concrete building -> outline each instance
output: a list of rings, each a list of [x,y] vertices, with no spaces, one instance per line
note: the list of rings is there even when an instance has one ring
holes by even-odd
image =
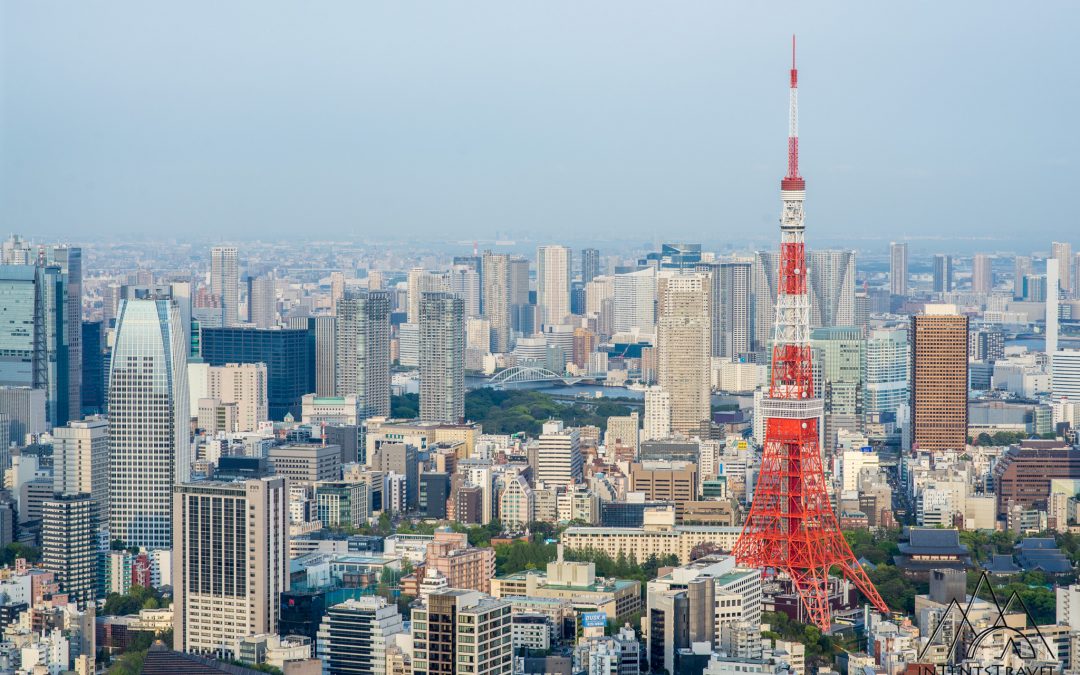
[[[609,417],[607,421],[607,426],[604,439],[609,458],[613,457],[618,448],[625,448],[632,452],[632,456],[636,458],[640,445],[640,426],[639,415],[636,411],[627,416]]]
[[[647,461],[630,464],[630,491],[643,494],[647,501],[672,502],[675,506],[676,517],[680,519],[683,515],[687,504],[697,499],[698,473],[697,464],[681,461]]]
[[[644,418],[644,426],[641,438],[642,441],[665,439],[671,435],[671,394],[658,386],[648,388],[645,393]]]
[[[550,486],[559,485],[571,485],[581,481],[583,477],[583,462],[580,447],[579,432],[575,429],[566,429],[561,421],[554,421],[543,424],[543,432],[539,438],[539,448],[537,454],[538,467],[536,480]]]
[[[907,295],[908,266],[908,247],[907,243],[901,242],[892,242],[890,245],[890,291],[892,295],[904,296]]]
[[[811,326],[815,328],[846,326],[855,325],[855,289],[856,261],[855,250],[834,250],[816,249],[809,252],[808,259],[809,271],[808,288],[811,298]]]
[[[936,293],[951,293],[954,289],[953,260],[951,255],[939,254],[935,254],[933,258],[932,285],[932,290]]]
[[[287,494],[285,480],[279,476],[228,483],[208,481],[177,485],[174,492],[172,565],[174,572],[174,650],[236,658],[234,651],[238,640],[252,634],[277,632],[281,593],[289,589]]]
[[[360,397],[354,394],[342,396],[319,396],[315,394],[307,394],[302,398],[301,419],[302,424],[309,424],[316,428],[341,425],[352,426],[359,426],[364,420]]]
[[[61,593],[67,594],[82,610],[93,603],[97,594],[97,557],[98,523],[95,515],[96,503],[89,494],[57,494],[42,503],[42,561],[45,568],[54,574]]]
[[[651,268],[629,273],[614,275],[613,290],[613,331],[617,333],[654,335],[656,327],[656,291],[657,287],[656,270]]]
[[[913,446],[926,450],[964,449],[967,437],[968,347],[968,318],[957,313],[954,305],[927,305],[925,313],[911,317],[912,361],[911,401]]]
[[[491,328],[491,351],[495,353],[508,353],[511,349],[511,301],[510,276],[510,256],[505,254],[494,254],[489,251],[484,253],[482,261],[482,310],[484,318],[489,320]]]
[[[337,370],[336,392],[338,396],[356,395],[359,399],[364,416],[387,416],[390,410],[390,294],[385,291],[358,291],[346,290],[344,297],[338,302],[336,335],[337,339],[335,362]]]
[[[1060,290],[1064,293],[1066,297],[1072,297],[1074,286],[1070,272],[1073,262],[1072,245],[1068,242],[1058,242],[1054,241],[1051,247],[1051,257],[1057,260],[1061,272],[1060,281]]]
[[[728,260],[699,264],[696,270],[710,273],[710,281],[712,316],[712,356],[732,360],[752,350],[752,302],[753,258],[736,258]]]
[[[740,532],[740,527],[712,526],[674,526],[675,511],[666,511],[667,522],[660,524],[650,522],[651,512],[647,511],[644,527],[569,527],[560,538],[565,547],[573,550],[592,549],[601,551],[616,559],[620,554],[642,562],[652,554],[661,557],[675,554],[683,564],[689,562],[691,550],[700,543],[709,542],[716,544],[721,550],[730,551]]]
[[[223,366],[210,366],[207,374],[208,398],[216,399],[225,404],[235,404],[237,413],[237,431],[243,433],[256,432],[261,424],[269,419],[267,391],[267,368],[265,363],[254,363],[242,364],[233,363]]]
[[[993,289],[992,258],[990,255],[982,254],[976,254],[973,259],[972,268],[972,292],[979,294],[989,294]]]
[[[430,422],[460,423],[464,421],[465,393],[464,379],[465,357],[464,305],[462,299],[449,293],[423,293],[420,302],[420,335],[419,344],[420,388],[420,420]]]
[[[53,491],[58,494],[88,494],[94,503],[93,514],[97,525],[107,524],[109,519],[109,474],[108,419],[94,416],[81,421],[70,421],[65,427],[58,427],[53,430]]]
[[[864,429],[866,381],[866,345],[861,329],[854,327],[815,328],[811,334],[811,345],[815,352],[814,364],[816,377],[815,388],[817,394],[824,400],[824,436],[827,450],[835,447],[838,431],[842,429],[859,433]]]
[[[274,446],[269,450],[267,458],[276,475],[283,477],[291,484],[296,483],[312,485],[318,481],[335,480],[340,477],[341,455],[340,447],[333,445],[306,444],[288,444],[290,445]]]
[[[867,413],[878,414],[895,413],[901,405],[910,403],[910,351],[908,343],[908,331],[903,329],[879,329],[871,331],[866,342],[866,398],[864,408]]]
[[[235,247],[221,246],[211,248],[211,272],[210,276],[211,292],[220,299],[222,314],[221,326],[226,327],[234,326],[239,324],[240,291],[239,286],[238,252]]]
[[[450,588],[430,593],[425,604],[413,609],[411,618],[414,632],[413,674],[464,675],[510,675],[513,671],[511,632],[511,603],[506,600],[497,600],[475,591]]]
[[[711,319],[709,279],[707,275],[697,274],[669,275],[664,274],[658,280],[657,377],[659,385],[670,394],[672,431],[688,435],[707,434],[711,413]]]
[[[428,544],[425,558],[426,570],[437,570],[447,579],[449,588],[464,589],[473,589],[487,594],[490,590],[490,583],[495,574],[495,551],[490,548],[477,548],[469,546],[466,533],[456,533],[443,528],[436,531],[432,542]]]
[[[155,550],[172,548],[172,486],[189,480],[192,456],[189,435],[190,416],[186,358],[189,348],[178,305],[170,299],[124,300],[120,306],[109,379],[110,535],[130,545]]]
[[[315,393],[319,396],[331,396],[336,395],[336,366],[337,316],[320,316],[313,319],[315,335],[315,376],[316,384]],[[334,305],[335,311],[337,306],[336,301]]]
[[[407,305],[407,323],[415,325],[420,324],[420,306],[423,294],[431,292],[451,292],[450,275],[444,272],[433,272],[420,268],[413,268],[408,272]]]
[[[382,596],[367,596],[345,601],[328,608],[319,628],[317,639],[317,655],[322,661],[324,675],[387,675],[387,649],[395,635],[405,632],[403,619],[395,605],[390,605]]]
[[[537,302],[541,320],[544,326],[563,324],[570,314],[571,252],[569,248],[559,245],[545,245],[537,248]]]
[[[271,274],[255,277],[247,276],[247,322],[260,329],[269,329],[277,326],[277,303],[275,281]]]
[[[370,502],[367,483],[363,481],[334,481],[316,481],[314,488],[316,506],[318,519],[327,527],[344,527],[357,528],[367,524],[370,514]]]

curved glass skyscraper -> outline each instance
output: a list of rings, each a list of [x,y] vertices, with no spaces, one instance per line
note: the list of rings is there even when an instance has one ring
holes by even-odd
[[[189,401],[186,358],[187,346],[178,306],[168,298],[123,300],[118,311],[117,332],[109,377],[110,510],[110,536],[129,545],[168,550],[172,545],[172,485],[190,480]]]

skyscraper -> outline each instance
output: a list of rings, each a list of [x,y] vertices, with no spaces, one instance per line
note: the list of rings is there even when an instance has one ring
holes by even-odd
[[[172,546],[172,486],[189,479],[191,458],[189,399],[187,376],[187,350],[178,307],[171,299],[159,297],[151,299],[124,300],[120,306],[109,380],[110,534],[130,545],[152,550],[167,549]]]
[[[337,307],[337,348],[336,359],[337,375],[336,392],[337,396],[358,395],[363,416],[387,416],[390,412],[390,297],[387,291],[347,290]]]
[[[766,351],[773,337],[776,298],[778,291],[778,273],[779,257],[776,251],[759,251],[755,253],[753,294],[754,314],[754,340],[753,351],[760,352]]]
[[[937,293],[947,293],[953,291],[953,263],[951,255],[939,254],[935,254],[933,260],[933,291]]]
[[[881,329],[872,331],[867,339],[866,352],[866,398],[865,409],[867,413],[894,414],[901,404],[909,404],[909,371],[910,355],[907,330],[897,329]]]
[[[908,264],[908,247],[907,243],[892,242],[890,245],[890,290],[893,295],[903,296],[907,295]]]
[[[227,327],[234,326],[239,323],[239,302],[240,298],[239,287],[238,254],[236,247],[220,246],[211,248],[211,292],[220,298],[222,313],[222,326]]]
[[[204,328],[200,332],[200,346],[202,359],[212,366],[224,366],[231,363],[249,364],[266,363],[268,412],[271,419],[282,420],[288,413],[299,420],[303,395],[315,391],[314,360],[314,345],[310,330],[304,328],[272,329],[267,330],[235,327],[225,328]]]
[[[465,357],[464,303],[462,299],[450,293],[424,293],[421,299],[420,312],[420,408],[419,412],[421,421],[460,423],[464,418],[464,373]]]
[[[172,546],[174,650],[237,658],[234,651],[237,640],[248,635],[277,632],[281,593],[289,590],[288,536],[288,493],[284,477],[273,476],[234,482],[203,481],[176,485],[173,497],[173,528],[176,534]]]
[[[57,494],[42,502],[42,561],[45,569],[53,573],[62,593],[67,594],[82,610],[95,601],[97,585],[97,524],[94,501],[88,494]]]
[[[451,274],[444,272],[431,272],[422,268],[412,268],[408,274],[408,295],[407,322],[411,324],[418,324],[420,320],[420,304],[423,293],[432,292],[451,292]]]
[[[730,359],[735,359],[751,350],[752,333],[751,328],[751,293],[753,277],[753,259],[736,259],[698,264],[698,270],[710,273],[712,320],[712,356]]]
[[[819,386],[818,391],[824,403],[824,436],[827,450],[836,447],[837,434],[840,429],[856,432],[864,430],[866,353],[862,330],[856,327],[832,327],[815,329],[811,334],[811,345],[815,350],[814,366]]]
[[[315,335],[315,392],[320,396],[336,396],[336,344],[337,318],[335,314],[331,316],[321,316],[313,318]]]
[[[256,328],[265,329],[274,328],[277,324],[277,313],[275,283],[274,278],[270,275],[255,277],[248,276],[247,281],[248,305],[248,322],[254,324]]]
[[[1052,242],[1051,253],[1051,257],[1056,258],[1059,264],[1060,284],[1061,291],[1065,293],[1066,297],[1071,297],[1072,293],[1074,287],[1070,272],[1073,259],[1071,242]]]
[[[1014,289],[1013,298],[1018,299],[1024,298],[1025,278],[1033,273],[1032,260],[1030,256],[1025,256],[1017,255],[1014,259]]]
[[[463,300],[466,317],[476,317],[480,316],[481,297],[480,278],[479,272],[471,266],[465,265],[455,265],[450,272],[450,284],[452,293]]]
[[[548,245],[537,248],[537,304],[539,308],[541,321],[545,326],[562,324],[570,314],[571,256],[570,248],[559,245]]]
[[[924,313],[911,318],[912,374],[911,386],[912,436],[913,445],[925,450],[962,449],[966,443],[967,432],[968,356],[968,317],[956,313],[955,305],[927,305]]]
[[[600,275],[600,265],[599,250],[594,248],[583,248],[580,255],[581,259],[581,280],[583,284],[587,284],[591,280]]]
[[[656,294],[657,282],[655,269],[650,267],[636,272],[614,275],[613,330],[617,333],[631,333],[635,331],[648,335],[654,335],[656,327]]]
[[[852,326],[855,322],[855,281],[856,271],[855,250],[811,250],[808,255],[809,291],[811,295],[811,328],[842,326]]]
[[[484,317],[491,322],[491,348],[493,353],[506,353],[510,351],[510,308],[511,304],[510,289],[510,259],[508,255],[488,252],[484,253],[482,266],[483,288],[482,309]]]
[[[992,261],[991,256],[984,254],[976,254],[973,259],[972,276],[972,293],[988,294],[993,290]]]
[[[657,385],[646,390],[644,398],[644,421],[641,440],[646,441],[667,438],[671,433],[671,401],[670,394]]]
[[[254,432],[258,430],[260,423],[270,420],[267,395],[267,368],[265,363],[256,363],[240,364],[233,363],[222,366],[211,366],[208,370],[207,391],[209,398],[216,399],[224,404],[237,404],[237,432]]]
[[[708,276],[701,274],[676,274],[664,273],[658,280],[657,375],[659,385],[671,396],[671,430],[688,436],[706,435],[711,415],[711,329]]]
[[[66,426],[53,428],[53,491],[58,494],[85,494],[92,500],[95,522],[106,525],[109,521],[109,453],[108,420],[103,417],[94,417],[79,421],[70,421]]]

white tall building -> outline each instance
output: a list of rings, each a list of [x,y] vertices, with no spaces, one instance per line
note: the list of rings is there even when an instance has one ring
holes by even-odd
[[[451,278],[449,274],[444,272],[430,272],[422,268],[413,268],[408,273],[407,306],[407,321],[412,324],[418,324],[420,319],[420,304],[423,292],[451,292]]]
[[[570,249],[560,245],[548,245],[537,248],[537,304],[539,308],[541,321],[545,326],[562,324],[570,314],[570,294],[572,262]]]
[[[336,349],[336,395],[341,396],[353,394],[359,396],[364,416],[387,416],[390,412],[390,297],[387,291],[347,291],[337,306]]]
[[[110,535],[128,544],[154,550],[171,548],[172,544],[172,489],[174,484],[189,481],[191,460],[190,419],[186,361],[188,349],[178,307],[171,299],[124,300],[120,306],[109,378]]]
[[[317,656],[322,660],[324,673],[332,674],[343,673],[370,675],[387,675],[387,647],[391,645],[393,636],[404,631],[403,619],[395,605],[387,603],[386,599],[380,596],[369,596],[347,600],[328,608],[319,627],[317,641]]]
[[[63,495],[87,494],[94,502],[94,516],[97,523],[104,526],[108,523],[109,503],[109,451],[108,420],[103,417],[93,417],[78,421],[69,421],[65,427],[58,427],[53,430],[53,492]]]
[[[480,317],[481,298],[480,279],[479,273],[470,265],[455,265],[450,272],[450,285],[452,293],[463,300],[465,317]]]
[[[907,294],[908,262],[908,244],[900,242],[892,242],[890,245],[890,290],[893,295],[903,296]]]
[[[211,292],[221,299],[222,313],[222,325],[227,327],[237,325],[239,321],[239,306],[240,302],[238,260],[238,253],[236,247],[212,247],[211,252]]]
[[[267,274],[259,277],[248,277],[247,287],[248,293],[247,318],[248,322],[254,324],[256,328],[263,329],[274,328],[277,324],[277,306],[275,281],[272,275]]]
[[[1080,403],[1080,350],[1072,349],[1054,351],[1052,358],[1053,377],[1052,384],[1052,397],[1055,402],[1064,399]]]
[[[656,316],[656,291],[657,287],[656,270],[652,267],[632,273],[614,275],[614,309],[613,328],[616,333],[631,333],[635,331],[650,335],[655,334]]]
[[[1070,273],[1070,269],[1073,258],[1071,242],[1052,242],[1051,253],[1051,257],[1057,260],[1060,273],[1060,288],[1067,296],[1071,296],[1074,286]]]
[[[866,344],[866,396],[865,409],[867,413],[894,413],[900,405],[909,402],[909,380],[910,352],[906,329],[881,329],[871,331]]]
[[[581,481],[583,477],[583,460],[580,450],[579,432],[575,429],[566,429],[561,421],[554,421],[543,424],[543,432],[539,437],[537,481],[542,482],[547,486],[562,485],[571,485]]]
[[[510,285],[510,259],[508,255],[485,252],[482,261],[482,308],[483,316],[490,321],[491,331],[491,352],[496,353],[508,353],[511,349],[511,308]]]
[[[1044,352],[1052,357],[1058,348],[1059,326],[1059,293],[1054,290],[1058,285],[1058,281],[1061,268],[1058,259],[1051,258],[1047,260],[1047,293],[1046,297],[1045,338]],[[1049,375],[1053,378],[1053,361],[1051,357]],[[1065,268],[1066,277],[1069,271]]]
[[[817,328],[855,325],[855,287],[856,267],[855,250],[816,250],[809,251],[808,259],[809,271],[809,290],[811,297],[811,326]]]
[[[265,363],[251,363],[249,364],[227,364],[223,366],[211,366],[208,370],[208,397],[219,401],[224,404],[237,404],[237,432],[257,432],[260,423],[268,420],[267,375],[267,368]]]
[[[276,632],[280,611],[280,594],[289,589],[289,564],[288,495],[285,477],[275,476],[234,482],[202,481],[177,485],[174,492],[173,525],[175,535],[172,547],[174,650],[236,658],[235,647],[238,640],[249,635]]]
[[[989,294],[993,288],[993,280],[991,268],[992,259],[991,256],[984,254],[976,254],[973,259],[972,288],[972,293]]]
[[[755,253],[754,270],[753,300],[754,306],[754,351],[766,351],[771,343],[773,336],[775,313],[775,305],[778,289],[778,273],[779,257],[776,251],[759,251]]]
[[[465,392],[464,379],[465,355],[464,301],[452,293],[423,293],[420,306],[419,355],[420,379],[419,413],[421,421],[432,422],[461,423],[464,419],[464,400]]]
[[[670,396],[671,430],[689,436],[702,434],[707,430],[711,414],[711,330],[709,277],[704,274],[664,274],[658,280],[658,318],[656,346],[658,383]]]
[[[645,441],[665,438],[671,435],[671,405],[670,394],[657,385],[649,388],[645,393],[644,418],[641,440]]]

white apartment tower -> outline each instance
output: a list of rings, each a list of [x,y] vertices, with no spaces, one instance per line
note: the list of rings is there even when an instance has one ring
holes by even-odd
[[[655,333],[656,319],[656,291],[657,287],[656,270],[652,267],[640,271],[614,276],[614,307],[613,330],[617,333],[630,333],[637,332],[651,335]]]
[[[337,372],[336,383],[336,396],[355,395],[359,397],[363,416],[387,416],[390,412],[390,298],[388,291],[346,290],[345,295],[338,303],[337,314],[335,367]]]
[[[98,524],[107,524],[109,511],[109,451],[108,420],[103,417],[93,417],[78,421],[69,421],[67,425],[53,429],[53,491],[58,494],[87,494],[92,499],[94,507],[93,515]]]
[[[109,418],[108,422],[110,491],[109,519],[111,536],[128,544],[154,550],[172,547],[172,489],[174,484],[189,481],[191,458],[189,397],[186,360],[188,348],[178,306],[170,298],[124,300],[120,305],[109,377]]]
[[[235,247],[222,246],[211,248],[211,292],[221,299],[222,313],[222,326],[236,326],[239,322],[239,302],[240,298],[239,287],[238,252]]]
[[[570,314],[570,295],[572,262],[570,249],[560,245],[540,246],[537,251],[537,304],[539,308],[541,321],[546,326],[562,324]]]
[[[547,486],[564,485],[568,486],[581,481],[583,477],[583,460],[580,450],[579,434],[577,429],[566,429],[561,421],[554,421],[543,424],[543,432],[539,438],[537,481],[542,482]]]
[[[511,348],[511,332],[510,259],[507,254],[494,254],[489,251],[484,254],[482,260],[482,315],[490,321],[491,329],[491,352],[496,353],[508,353]]]
[[[280,611],[280,594],[289,589],[288,562],[288,494],[283,477],[276,476],[233,482],[204,481],[177,485],[174,492],[172,561],[174,585],[173,611],[174,650],[232,658],[237,640],[249,635],[276,632]]]
[[[671,435],[671,402],[669,393],[658,386],[654,386],[645,391],[644,419],[641,440],[646,441],[666,438]]]
[[[465,356],[464,303],[460,297],[450,293],[423,293],[420,306],[419,356],[420,374],[420,420],[427,422],[461,423],[464,418],[464,378]]]
[[[704,274],[664,274],[658,279],[657,382],[670,396],[671,430],[689,436],[704,434],[708,428],[711,412],[711,333],[709,277]]]

